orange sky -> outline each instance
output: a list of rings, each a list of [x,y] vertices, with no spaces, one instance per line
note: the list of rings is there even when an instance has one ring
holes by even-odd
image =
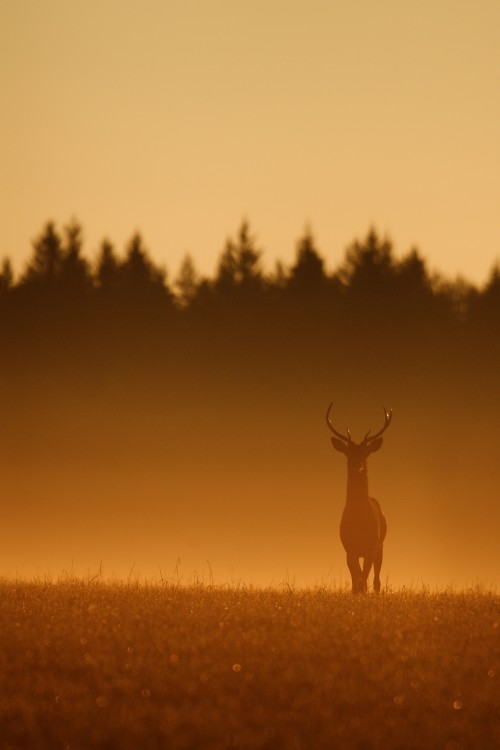
[[[75,216],[85,226],[87,254],[93,255],[105,234],[121,248],[136,228],[141,230],[154,258],[175,276],[184,253],[191,252],[201,272],[212,274],[227,234],[234,233],[243,217],[248,217],[265,252],[268,268],[277,257],[289,263],[306,222],[310,223],[331,269],[343,259],[344,247],[374,224],[393,238],[398,254],[416,244],[433,267],[452,277],[459,273],[481,284],[500,255],[500,148],[500,44],[500,4],[495,0],[377,0],[209,0],[44,0],[2,0],[0,7],[0,88],[2,92],[0,155],[0,256],[9,255],[20,272],[30,252],[30,242],[50,217],[63,224]]]

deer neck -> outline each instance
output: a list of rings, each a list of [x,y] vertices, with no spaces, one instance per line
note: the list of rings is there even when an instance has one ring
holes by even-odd
[[[357,504],[365,502],[368,502],[369,497],[368,490],[368,479],[366,463],[360,468],[348,468],[347,495],[347,504]]]

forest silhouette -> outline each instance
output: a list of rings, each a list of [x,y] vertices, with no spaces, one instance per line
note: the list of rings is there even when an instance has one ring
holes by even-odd
[[[381,493],[389,525],[387,568],[415,579],[439,573],[448,580],[490,576],[498,565],[498,476],[495,442],[500,416],[498,399],[500,299],[500,266],[495,265],[481,290],[464,280],[453,281],[431,274],[426,261],[416,248],[398,260],[391,242],[373,230],[347,248],[342,264],[330,273],[309,228],[297,242],[294,263],[264,270],[264,255],[247,221],[224,245],[213,278],[203,277],[189,255],[173,280],[152,259],[140,233],[133,234],[122,255],[105,239],[93,263],[84,255],[82,226],[73,221],[61,230],[49,221],[34,242],[31,258],[17,277],[6,259],[0,276],[0,327],[3,446],[0,470],[4,479],[4,543],[0,563],[5,570],[20,561],[28,567],[68,566],[68,560],[109,559],[117,572],[146,556],[153,567],[170,565],[176,558],[219,561],[267,582],[281,570],[306,568],[310,577],[335,567],[340,556],[337,528],[345,492],[344,475],[330,451],[324,424],[324,409],[333,399],[338,417],[361,435],[379,421],[382,404],[394,409],[394,426],[381,458],[374,459],[374,493]]]

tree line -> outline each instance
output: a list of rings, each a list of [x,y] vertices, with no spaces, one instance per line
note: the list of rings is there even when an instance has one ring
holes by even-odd
[[[430,272],[422,255],[414,248],[400,260],[395,259],[391,240],[381,237],[372,227],[363,240],[356,240],[346,249],[344,261],[333,273],[328,273],[311,230],[307,229],[297,243],[294,263],[287,267],[280,262],[267,274],[263,268],[263,254],[247,221],[243,221],[234,238],[228,238],[219,258],[214,278],[200,276],[191,255],[186,255],[176,278],[171,282],[165,269],[152,260],[139,231],[127,243],[124,256],[120,257],[112,243],[106,239],[102,241],[96,262],[92,263],[83,255],[83,234],[81,225],[73,220],[59,232],[54,222],[49,221],[34,241],[32,255],[16,280],[9,257],[3,260],[0,275],[0,293],[4,301],[7,296],[20,297],[27,305],[38,296],[45,302],[52,297],[62,304],[88,297],[108,296],[115,304],[135,296],[147,296],[161,300],[164,306],[182,310],[209,305],[219,301],[243,304],[266,297],[316,300],[320,297],[347,298],[360,305],[395,303],[398,296],[407,303],[426,306],[432,298],[451,313],[464,318],[482,307],[494,309],[500,297],[500,263],[495,264],[482,290],[461,279],[452,282]]]
[[[315,356],[326,346],[347,356],[359,353],[360,359],[379,342],[402,353],[424,348],[431,358],[452,344],[460,349],[482,340],[490,349],[500,323],[500,265],[495,265],[486,284],[481,289],[463,280],[451,281],[432,274],[420,252],[413,248],[400,259],[395,257],[391,241],[370,228],[365,238],[351,243],[340,266],[330,273],[309,228],[298,241],[294,261],[288,267],[279,261],[272,271],[264,271],[262,251],[249,224],[244,220],[234,237],[229,237],[219,257],[215,273],[211,278],[200,275],[191,256],[185,256],[177,276],[171,281],[166,271],[153,261],[139,232],[133,235],[121,256],[109,240],[104,240],[93,264],[84,255],[82,226],[73,221],[61,230],[49,221],[34,241],[32,255],[16,279],[9,259],[4,260],[0,275],[1,330],[4,349],[19,352],[31,348],[64,350],[101,345],[97,352],[111,351],[121,342],[128,346],[133,341],[158,350],[162,344],[175,344],[179,355],[191,346],[211,356],[248,353],[268,358],[281,349],[292,361],[294,356]]]

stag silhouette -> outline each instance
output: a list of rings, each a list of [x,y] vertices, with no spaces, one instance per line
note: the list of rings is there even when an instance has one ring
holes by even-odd
[[[382,429],[372,435],[370,430],[359,444],[352,440],[349,428],[344,435],[335,429],[330,419],[330,414],[333,404],[330,404],[326,414],[327,425],[334,435],[331,439],[334,449],[346,454],[348,473],[346,502],[340,523],[340,537],[347,556],[347,562],[352,580],[352,593],[367,592],[367,580],[373,564],[374,570],[374,591],[380,593],[380,573],[383,556],[383,544],[387,531],[387,523],[378,501],[368,493],[367,459],[370,454],[379,450],[383,442],[382,434],[390,425],[392,418],[392,409],[388,413],[384,406],[385,421]],[[363,557],[363,569],[360,565],[359,559]]]

